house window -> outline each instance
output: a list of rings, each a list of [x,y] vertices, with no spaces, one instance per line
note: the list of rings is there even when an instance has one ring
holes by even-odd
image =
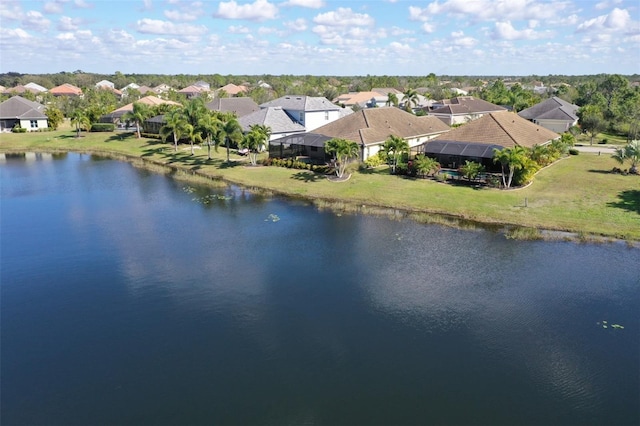
[[[301,112],[299,114],[299,120],[302,124],[304,121],[304,114],[305,113]]]
[[[36,129],[38,128],[38,124],[37,120],[30,120],[30,126],[32,129]]]
[[[324,116],[325,114],[325,120],[328,121],[329,119],[329,111],[325,111]]]

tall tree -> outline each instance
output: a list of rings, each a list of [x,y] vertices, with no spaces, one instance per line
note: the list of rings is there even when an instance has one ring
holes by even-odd
[[[225,142],[227,162],[228,164],[230,161],[230,142],[238,143],[242,138],[243,133],[240,125],[237,119],[232,115],[228,114],[223,117],[221,126],[219,126],[217,137]]]
[[[397,106],[399,101],[397,95],[394,93],[389,92],[387,95],[388,100],[387,98],[386,106]]]
[[[502,171],[502,178],[503,186],[507,188],[511,187],[512,180],[515,172],[524,167],[524,164],[527,158],[527,150],[524,148],[519,146],[515,146],[512,148],[505,148],[501,150],[496,148],[494,151],[493,161],[501,163]],[[508,170],[508,177],[505,179],[505,170]]]
[[[208,151],[208,159],[211,160],[211,147],[213,142],[215,149],[217,153],[220,142],[219,139],[214,137],[217,133],[222,123],[214,114],[208,113],[200,118],[198,125],[199,130],[202,136],[207,143]]]
[[[89,118],[86,114],[84,110],[78,108],[73,111],[71,117],[71,124],[75,126],[76,130],[76,137],[79,138],[80,136],[80,132],[83,127],[88,130],[91,125],[91,122]]]
[[[340,138],[333,138],[325,142],[325,151],[329,153],[333,153],[336,173],[338,178],[343,178],[347,166],[351,159],[357,158],[359,153],[360,148],[356,142]]]
[[[252,126],[247,134],[245,134],[241,142],[241,145],[249,150],[249,156],[251,164],[255,166],[257,163],[257,155],[266,145],[269,138],[270,128],[266,126],[257,124]]]
[[[413,109],[419,102],[419,95],[415,89],[407,88],[403,93],[404,110],[407,112],[413,113]]]
[[[395,174],[397,165],[401,156],[409,151],[409,146],[408,142],[404,139],[398,136],[390,135],[385,141],[382,147],[382,149],[386,154],[392,169],[392,173]]]
[[[586,132],[590,135],[590,145],[592,145],[595,136],[606,128],[606,122],[603,115],[602,109],[596,105],[587,105],[587,106],[580,108],[577,113],[579,117],[579,124],[582,130]]]
[[[188,123],[181,108],[175,108],[164,115],[165,124],[161,127],[160,132],[161,137],[165,140],[170,136],[173,136],[174,150],[178,151],[178,141],[187,135],[188,129]]]
[[[140,102],[134,102],[132,111],[127,112],[123,115],[122,119],[126,121],[133,121],[136,126],[136,130],[137,138],[141,138],[141,133],[140,129],[142,124],[146,120],[151,117],[151,111],[148,105]]]
[[[45,110],[45,115],[47,116],[48,126],[53,129],[56,130],[59,126],[64,120],[64,116],[61,110],[57,108],[57,107],[53,105],[49,105]]]

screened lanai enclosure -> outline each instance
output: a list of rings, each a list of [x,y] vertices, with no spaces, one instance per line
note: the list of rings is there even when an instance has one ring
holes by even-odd
[[[330,161],[332,157],[325,152],[324,146],[326,141],[331,139],[331,137],[313,133],[299,133],[286,136],[273,140],[269,142],[269,158],[288,158],[301,159],[313,164],[325,164]]]
[[[472,161],[482,164],[488,172],[500,172],[500,165],[493,162],[494,149],[503,150],[503,146],[492,144],[484,144],[442,140],[433,140],[411,148],[411,157],[422,154],[435,159],[439,162],[442,168],[457,169],[467,161]]]

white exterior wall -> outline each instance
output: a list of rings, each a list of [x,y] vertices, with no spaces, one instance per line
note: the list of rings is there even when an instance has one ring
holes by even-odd
[[[297,120],[301,119],[300,118],[300,113],[302,112],[303,121],[300,122],[305,128],[307,132],[313,131],[313,130],[336,120],[340,117],[340,110],[329,110],[327,111],[313,111],[309,112],[299,111],[286,111],[291,115]],[[328,119],[325,113],[328,112]]]
[[[27,132],[32,131],[36,131],[40,129],[43,129],[48,128],[48,124],[47,119],[40,119],[36,120],[37,122],[37,128],[31,128],[31,120],[29,119],[21,119],[20,122],[20,126],[23,128],[27,129]]]
[[[534,123],[540,126],[548,129],[557,133],[561,134],[569,130],[570,127],[578,123],[572,123],[567,121],[557,120],[550,120],[544,119],[542,120],[535,120]]]
[[[363,161],[372,156],[376,155],[381,150],[383,145],[385,141],[380,141],[380,142],[368,145],[364,147],[363,157],[361,160]],[[431,139],[435,138],[438,134],[432,135],[427,135],[410,138],[406,139],[410,147],[411,148],[422,144],[426,142]]]

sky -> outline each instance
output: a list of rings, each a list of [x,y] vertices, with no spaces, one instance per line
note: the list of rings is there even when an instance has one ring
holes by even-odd
[[[77,71],[112,74],[118,71],[125,74],[338,75],[485,75],[510,76],[537,75],[640,74],[640,0],[319,0],[231,0],[227,1],[151,0],[73,0],[29,1],[1,0],[0,5],[0,71],[38,74]]]

